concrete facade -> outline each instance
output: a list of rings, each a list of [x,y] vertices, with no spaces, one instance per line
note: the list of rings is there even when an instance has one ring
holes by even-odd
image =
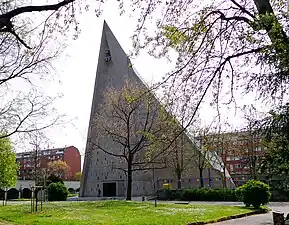
[[[92,124],[97,113],[104,101],[104,93],[107,88],[122,89],[125,84],[125,80],[129,80],[133,84],[142,88],[146,88],[145,84],[139,78],[131,65],[130,61],[126,54],[123,50],[105,21],[104,23],[98,61],[92,105],[88,131],[88,140],[97,136],[97,131]],[[87,140],[82,176],[80,192],[80,197],[89,197],[104,196],[108,188],[114,188],[115,192],[114,196],[125,196],[126,192],[126,176],[122,171],[113,169],[112,164],[125,168],[126,165],[118,158],[109,155],[101,150],[95,149],[91,143]],[[168,179],[175,180],[176,178],[172,167],[163,169],[151,171],[137,171],[133,173],[132,196],[148,195],[153,194],[158,187],[160,180]],[[198,170],[193,163],[187,167],[183,178],[199,177]],[[116,145],[109,137],[105,137],[103,141],[106,145],[106,148],[113,152],[119,149]],[[212,166],[210,172],[206,169],[202,176],[207,177],[209,172],[212,177],[221,177],[221,172]],[[196,149],[196,144],[184,133],[185,139],[191,150]],[[160,104],[155,98],[156,108],[160,108]],[[138,121],[142,121],[142,116],[140,116]]]

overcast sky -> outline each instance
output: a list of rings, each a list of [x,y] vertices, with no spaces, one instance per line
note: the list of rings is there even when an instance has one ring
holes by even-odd
[[[49,132],[50,143],[49,147],[61,147],[73,145],[79,149],[83,155],[85,149],[87,133],[88,123],[90,115],[91,104],[99,52],[98,54],[104,18],[127,54],[132,48],[131,35],[132,37],[136,24],[135,19],[129,17],[127,14],[119,16],[119,11],[115,1],[109,1],[104,7],[103,13],[101,17],[96,17],[93,12],[85,13],[79,17],[81,32],[78,40],[68,40],[68,46],[60,59],[54,65],[61,82],[61,86],[50,87],[49,92],[56,92],[61,91],[64,97],[57,101],[56,106],[60,113],[65,113],[70,118],[72,118],[72,122],[66,125],[62,128],[56,128]],[[174,67],[174,63],[170,63],[165,59],[155,59],[143,51],[137,58],[132,61],[142,79],[149,83],[155,82],[159,80]],[[207,107],[209,105],[203,105],[201,112],[201,120],[210,122],[217,112]],[[222,112],[224,118],[228,117],[232,123],[238,124],[240,116],[234,114],[234,110],[226,111],[224,108]],[[238,99],[238,104],[241,105],[250,103],[250,96]],[[44,148],[49,146],[43,146]]]
[[[60,113],[64,113],[73,118],[72,123],[68,124],[63,128],[55,128],[48,134],[51,141],[50,147],[61,147],[70,145],[74,145],[83,153],[85,148],[88,124],[90,112],[94,85],[102,30],[104,18],[127,54],[132,48],[131,37],[135,28],[135,22],[127,15],[119,16],[119,11],[116,4],[112,1],[109,3],[105,5],[103,15],[97,19],[93,12],[85,13],[79,17],[80,22],[81,34],[77,40],[69,40],[68,46],[60,59],[54,64],[61,81],[60,87],[56,85],[49,92],[60,91],[65,95],[57,102],[56,106]],[[142,53],[132,61],[138,72],[145,81],[150,83],[158,81],[165,73],[173,69],[173,64],[168,63],[166,59],[158,60],[145,53]]]

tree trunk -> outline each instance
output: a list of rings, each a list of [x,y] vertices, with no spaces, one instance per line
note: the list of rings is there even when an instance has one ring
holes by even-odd
[[[226,167],[224,164],[223,173],[223,188],[227,188],[227,184],[226,173]]]
[[[177,189],[180,190],[181,188],[181,179],[182,177],[180,172],[178,172],[177,177],[178,181],[177,182]]]
[[[129,158],[128,163],[127,179],[127,193],[126,200],[131,200],[132,192],[132,160],[130,159]]]
[[[266,24],[264,28],[265,28],[267,32],[269,37],[273,43],[277,43],[281,41],[279,40],[283,40],[285,42],[283,43],[289,44],[289,41],[285,31],[284,30],[282,26],[278,21],[277,18],[274,13],[273,9],[269,0],[254,0],[254,3],[260,15],[273,14],[275,20],[275,24],[271,23],[272,24]],[[276,29],[276,26],[279,26],[280,29]],[[275,29],[273,29],[274,27],[275,25]]]
[[[201,188],[204,187],[203,176],[203,168],[199,168],[199,172],[200,182],[200,186]]]
[[[252,163],[252,169],[251,167],[252,173],[251,171],[252,175],[252,178],[255,180],[257,180],[256,165],[256,160],[257,162],[256,156],[253,156]]]

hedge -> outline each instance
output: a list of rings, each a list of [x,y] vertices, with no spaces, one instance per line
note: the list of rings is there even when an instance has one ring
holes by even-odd
[[[200,189],[195,189],[175,190],[170,190],[166,189],[160,190],[158,191],[157,196],[159,200],[174,200],[195,201],[237,201],[237,199],[235,195],[235,191],[231,189],[218,189],[198,188]]]

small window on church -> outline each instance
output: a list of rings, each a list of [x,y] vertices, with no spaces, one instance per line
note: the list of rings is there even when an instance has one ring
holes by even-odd
[[[106,49],[105,52],[106,56],[111,56],[110,50],[108,49]]]
[[[111,56],[106,56],[105,58],[105,62],[107,62],[111,61]]]

